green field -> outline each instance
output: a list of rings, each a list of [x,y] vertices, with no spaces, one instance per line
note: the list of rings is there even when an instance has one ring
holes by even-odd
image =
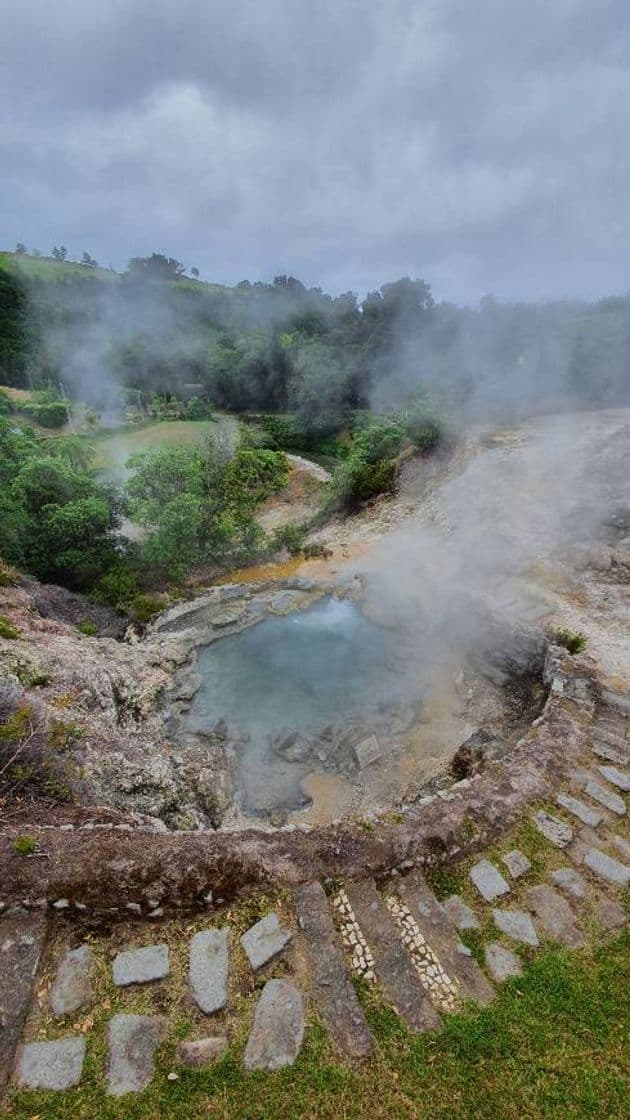
[[[95,450],[95,468],[109,477],[121,481],[127,476],[125,464],[131,455],[164,447],[169,447],[201,442],[208,434],[214,438],[221,436],[234,436],[239,422],[233,417],[226,414],[217,414],[214,420],[188,421],[163,421],[136,428],[96,434],[93,441]]]

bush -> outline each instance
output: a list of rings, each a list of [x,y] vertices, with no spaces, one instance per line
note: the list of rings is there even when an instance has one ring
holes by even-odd
[[[21,633],[19,629],[13,626],[6,617],[0,615],[0,637],[9,640],[14,640],[19,638]]]
[[[574,632],[568,629],[560,629],[555,632],[554,637],[556,643],[567,649],[570,654],[575,655],[582,652],[586,648],[587,642],[587,637],[582,631]]]
[[[271,542],[272,551],[276,551],[286,548],[292,556],[297,556],[302,552],[305,534],[303,529],[296,525],[287,524],[277,528],[272,535]]]
[[[76,630],[87,636],[96,636],[98,633],[98,628],[96,624],[88,620],[84,620],[79,622],[76,626]]]
[[[32,854],[38,849],[38,842],[35,837],[28,835],[23,835],[16,838],[14,842],[14,849],[18,854],[27,856]]]
[[[391,492],[395,485],[397,465],[396,460],[404,441],[404,433],[400,422],[395,421],[371,422],[357,433],[348,458],[335,469],[328,493],[326,505],[330,508],[351,510],[370,498],[382,493]]]
[[[196,420],[213,419],[212,407],[210,402],[194,395],[193,397],[189,398],[185,405],[185,418],[189,420]]]
[[[15,586],[19,583],[19,573],[13,568],[0,559],[0,587]]]
[[[51,390],[44,390],[34,394],[34,399],[24,404],[23,409],[41,426],[52,429],[62,428],[68,421],[70,416],[70,407],[66,401],[57,397]]]
[[[130,604],[129,609],[133,621],[139,624],[144,625],[166,608],[168,602],[167,597],[142,593],[135,596]]]

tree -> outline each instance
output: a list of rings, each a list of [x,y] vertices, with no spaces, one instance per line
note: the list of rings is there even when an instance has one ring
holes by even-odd
[[[59,247],[55,246],[52,249],[52,256],[55,260],[60,261],[65,261],[68,254],[68,249],[63,245]]]
[[[138,257],[130,259],[126,275],[132,279],[142,279],[152,281],[164,281],[181,279],[185,274],[185,266],[179,261],[159,253],[154,253],[149,257]]]
[[[196,267],[192,267],[190,270],[192,275],[194,279],[199,279],[200,273],[199,269]]]
[[[83,252],[81,260],[81,264],[93,268],[98,267],[98,262],[87,252]]]
[[[27,248],[25,244],[21,242],[16,243],[15,254],[18,255],[26,255],[27,251]]]

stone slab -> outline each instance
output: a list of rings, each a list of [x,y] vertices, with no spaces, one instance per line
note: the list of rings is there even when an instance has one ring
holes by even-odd
[[[630,862],[630,841],[621,836],[611,831],[606,837],[606,840],[618,850],[626,861]]]
[[[6,1083],[11,1073],[16,1048],[21,1036],[24,1022],[30,1001],[33,984],[40,958],[46,931],[46,920],[40,916],[26,915],[0,918],[0,1091]]]
[[[617,815],[622,816],[626,815],[626,807],[622,797],[616,793],[606,788],[596,781],[590,779],[585,784],[584,791],[587,795]]]
[[[453,895],[446,899],[443,905],[449,920],[461,931],[480,929],[480,924],[474,912],[471,907],[467,905],[461,897],[457,895]]]
[[[599,742],[595,742],[592,747],[593,753],[598,757],[606,761],[623,765],[628,762],[628,757],[619,750],[607,744]]]
[[[603,897],[598,901],[596,912],[598,921],[604,930],[612,930],[625,927],[628,922],[628,918],[624,907],[615,900],[607,897]]]
[[[539,946],[539,940],[531,918],[525,911],[507,910],[501,910],[493,908],[492,912],[494,923],[499,930],[513,940],[534,947]]]
[[[140,1092],[150,1084],[154,1073],[155,1052],[166,1036],[168,1024],[164,1017],[153,1017],[131,1014],[118,1014],[110,1020],[108,1031],[108,1056],[106,1076],[107,1095],[118,1097],[134,1092]]]
[[[92,999],[92,972],[94,964],[94,956],[92,950],[86,943],[77,948],[66,952],[59,963],[49,998],[52,1011],[55,1016],[62,1017],[71,1014]]]
[[[562,868],[550,872],[550,878],[556,887],[557,887],[567,896],[578,901],[585,899],[587,892],[587,886],[585,880],[578,872],[571,868]]]
[[[335,930],[324,889],[319,882],[311,882],[300,887],[297,893],[297,911],[307,958],[311,987],[319,1013],[326,1028],[339,1047],[352,1058],[366,1058],[373,1052],[373,1040],[355,990],[346,972],[343,956],[336,943]]]
[[[602,694],[602,698],[604,702],[624,716],[630,716],[630,696],[614,692],[611,690],[604,690]]]
[[[354,746],[354,752],[360,769],[364,769],[379,759],[382,755],[382,751],[378,740],[376,736],[372,735]]]
[[[494,865],[490,861],[483,859],[473,866],[469,873],[469,877],[485,901],[490,902],[510,892],[509,884]]]
[[[630,751],[630,740],[620,733],[606,728],[593,728],[592,737],[595,743],[601,744],[615,749],[627,758]]]
[[[445,911],[419,872],[413,871],[399,883],[398,892],[415,921],[422,935],[435,953],[449,977],[459,982],[464,995],[482,1004],[488,1003],[494,996],[494,991],[473,957],[461,951],[461,943],[454,931]]]
[[[566,847],[571,841],[573,837],[573,831],[571,827],[557,818],[543,810],[536,812],[534,819],[534,824],[538,831],[547,839],[556,846],[560,848]]]
[[[284,980],[274,979],[267,982],[258,1003],[244,1055],[244,1065],[246,1069],[276,1070],[293,1064],[301,1049],[305,1030],[303,1001],[300,993],[294,985]]]
[[[596,848],[591,848],[585,853],[583,862],[592,871],[600,877],[615,885],[626,886],[630,881],[630,868]]]
[[[273,911],[262,918],[242,935],[240,942],[253,969],[256,970],[262,967],[284,950],[292,937],[291,931],[282,927],[278,915]]]
[[[557,796],[556,801],[559,806],[579,819],[582,823],[594,828],[600,824],[603,818],[602,814],[589,806],[579,799],[575,798],[568,794],[562,793]]]
[[[124,951],[117,955],[113,963],[113,981],[116,986],[128,986],[132,984],[140,984],[162,979],[168,976],[170,971],[169,950],[167,944],[158,944],[137,949]]]
[[[196,933],[191,940],[189,954],[189,985],[193,998],[201,1010],[206,1014],[213,1014],[226,1006],[228,995],[229,946],[229,931],[226,927],[219,929],[208,929]]]
[[[502,857],[502,861],[506,866],[512,878],[516,879],[520,878],[528,872],[531,868],[531,863],[527,857],[518,849],[514,849]]]
[[[586,940],[578,927],[572,910],[569,904],[558,891],[546,885],[537,885],[530,888],[525,895],[525,902],[535,915],[539,924],[552,939],[570,947],[575,948],[582,946]]]
[[[522,975],[522,967],[519,958],[512,952],[500,943],[490,943],[485,946],[484,952],[486,965],[496,982],[502,982],[512,977]]]
[[[225,1035],[181,1042],[178,1048],[179,1061],[184,1065],[195,1068],[200,1068],[208,1065],[222,1057],[228,1049],[228,1041]]]
[[[411,960],[403,946],[396,926],[372,879],[347,884],[346,891],[349,901],[374,960],[377,979],[386,997],[398,1013],[414,1031],[436,1029],[441,1023],[440,1017],[430,1001]]]
[[[81,1078],[86,1047],[86,1040],[82,1037],[72,1037],[61,1040],[29,1043],[19,1047],[14,1075],[15,1084],[20,1088],[54,1090],[65,1090],[76,1086]]]
[[[598,769],[605,779],[618,788],[625,792],[630,792],[630,774],[614,766],[599,766]]]

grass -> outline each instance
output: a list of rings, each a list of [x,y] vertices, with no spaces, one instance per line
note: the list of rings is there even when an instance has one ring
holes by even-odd
[[[393,1012],[379,1003],[373,990],[359,989],[377,1044],[377,1056],[363,1068],[342,1062],[331,1052],[327,1037],[316,1022],[309,1025],[303,1050],[294,1068],[272,1074],[245,1073],[241,1067],[242,1031],[223,1060],[205,1070],[181,1070],[173,1060],[173,1041],[187,1029],[184,1020],[173,1027],[172,1043],[164,1048],[153,1083],[146,1092],[115,1102],[103,1094],[104,1022],[91,1034],[83,1083],[67,1093],[22,1093],[10,1098],[0,1116],[20,1120],[60,1120],[71,1115],[74,1120],[199,1120],[210,1117],[220,1120],[431,1120],[553,1120],[600,1118],[621,1120],[627,1116],[629,1005],[627,1000],[630,936],[627,932],[591,955],[587,950],[572,954],[558,949],[539,954],[522,977],[507,984],[488,1008],[467,1010],[447,1020],[440,1034],[410,1035]],[[178,1072],[177,1081],[166,1080],[170,1071]]]

